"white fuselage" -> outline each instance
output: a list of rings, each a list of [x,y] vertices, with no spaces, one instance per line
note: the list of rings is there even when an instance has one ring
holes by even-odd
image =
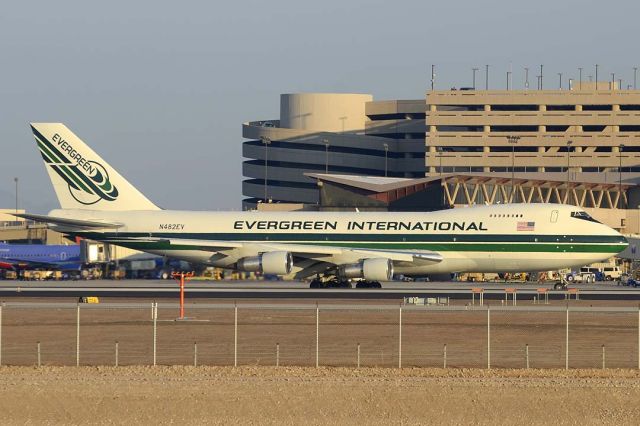
[[[344,247],[365,249],[439,253],[444,258],[441,262],[416,266],[400,265],[395,267],[396,273],[415,275],[471,271],[480,272],[537,271],[579,266],[607,259],[626,248],[626,240],[616,231],[598,222],[572,217],[572,212],[582,211],[575,206],[546,204],[513,204],[464,208],[424,213],[402,212],[204,212],[159,210],[155,211],[119,211],[53,210],[51,216],[122,223],[118,230],[95,230],[70,233],[158,254],[219,267],[232,267],[240,258],[257,255],[272,244]],[[222,253],[185,247],[176,248],[144,239],[173,238],[251,243]],[[359,261],[356,253],[332,255],[330,261],[337,264]]]

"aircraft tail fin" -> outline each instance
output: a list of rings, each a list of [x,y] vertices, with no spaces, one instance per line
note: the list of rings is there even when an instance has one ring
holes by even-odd
[[[158,210],[160,209],[140,192],[62,123],[30,123],[38,147],[62,209],[79,209],[116,211],[131,210]]]

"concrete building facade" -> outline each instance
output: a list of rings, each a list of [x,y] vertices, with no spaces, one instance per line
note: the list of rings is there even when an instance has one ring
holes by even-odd
[[[543,172],[548,180],[590,181],[596,176],[605,182],[636,181],[640,175],[640,90],[619,90],[615,84],[601,82],[596,90],[594,83],[585,83],[570,90],[517,90],[501,91],[467,90],[435,91],[427,93],[426,100],[428,106],[426,143],[428,147],[426,159],[427,175],[432,176],[442,173],[515,172],[518,176],[527,178]]]
[[[243,196],[243,208],[254,208],[260,202],[292,202],[314,204],[319,202],[319,193],[315,180],[308,177],[305,173],[327,172],[356,175],[419,177],[425,176],[425,103],[421,101],[391,101],[375,102],[371,95],[349,94],[281,94],[279,119],[243,123],[243,137],[249,140],[243,143],[243,155],[246,159],[243,164]]]

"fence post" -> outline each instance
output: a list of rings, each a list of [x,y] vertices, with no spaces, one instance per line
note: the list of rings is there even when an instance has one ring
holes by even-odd
[[[237,367],[237,351],[238,331],[238,312],[237,301],[234,305],[234,367]]]
[[[606,368],[605,357],[605,346],[603,343],[602,348],[602,369],[604,369]]]
[[[117,340],[115,343],[115,367],[118,367],[119,365],[119,343]]]
[[[528,369],[530,368],[529,355],[529,346],[530,345],[526,344],[525,349],[526,367]]]
[[[80,366],[80,305],[81,304],[77,303],[77,307],[76,336],[76,366]]]
[[[197,367],[197,342],[194,342],[194,367]]]
[[[402,305],[400,305],[399,310],[399,339],[398,346],[399,344],[398,351],[398,368],[402,368]]]
[[[41,365],[41,345],[39,340],[37,343],[37,366],[40,367]]]
[[[276,343],[276,367],[279,367],[280,351],[279,347],[279,343]]]
[[[491,369],[491,353],[490,328],[490,305],[487,305],[487,369]]]
[[[358,343],[357,346],[357,368],[360,368],[360,353],[361,355],[360,343]]]
[[[569,366],[569,306],[567,302],[566,311],[566,322],[565,343],[565,369],[568,370]]]
[[[316,344],[315,353],[316,351],[315,358],[315,365],[317,369],[319,366],[319,306],[317,302],[316,305]]]
[[[153,366],[157,366],[157,302],[154,302],[153,311]]]
[[[447,345],[445,342],[443,350],[443,368],[447,369]]]

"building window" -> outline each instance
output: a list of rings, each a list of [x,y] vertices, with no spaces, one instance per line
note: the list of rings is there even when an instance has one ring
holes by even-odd
[[[521,105],[513,104],[511,105],[491,105],[491,110],[494,111],[538,111],[539,107],[538,105],[523,104]]]
[[[436,110],[439,111],[483,111],[484,109],[484,105],[436,105]]]
[[[583,111],[612,111],[612,105],[583,105],[583,108],[582,106]]]
[[[575,105],[547,105],[546,109],[548,110],[546,111],[574,111],[575,109]]]
[[[553,126],[546,126],[546,131],[549,132],[565,132],[568,130],[569,126],[555,125],[551,125]]]
[[[538,132],[538,126],[531,126],[523,125],[521,126],[490,126],[490,131],[493,132]]]
[[[436,130],[439,132],[482,132],[483,130],[483,126],[436,126]]]

